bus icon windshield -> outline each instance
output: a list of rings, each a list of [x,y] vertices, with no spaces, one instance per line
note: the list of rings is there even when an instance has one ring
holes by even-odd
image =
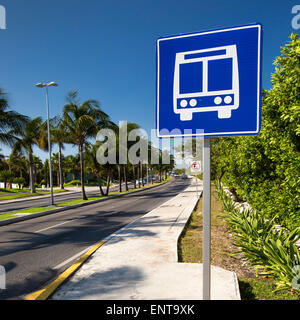
[[[180,121],[191,121],[194,113],[216,111],[219,119],[226,119],[231,118],[232,110],[238,109],[239,105],[239,75],[236,45],[220,47],[177,53],[176,57],[174,75],[173,102],[174,112],[180,115]]]

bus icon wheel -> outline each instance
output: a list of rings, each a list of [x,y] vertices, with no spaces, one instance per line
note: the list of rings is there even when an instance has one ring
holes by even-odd
[[[218,118],[221,119],[226,119],[231,118],[231,109],[226,109],[222,110],[219,110],[218,113]]]
[[[181,112],[180,115],[180,120],[183,121],[191,121],[193,117],[193,113],[191,112]]]

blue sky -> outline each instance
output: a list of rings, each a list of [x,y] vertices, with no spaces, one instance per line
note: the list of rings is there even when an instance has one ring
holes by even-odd
[[[7,14],[7,30],[0,30],[1,55],[0,64],[0,85],[9,95],[9,102],[14,110],[32,117],[41,116],[46,119],[45,91],[34,87],[35,83],[55,81],[60,84],[58,88],[50,88],[50,116],[59,115],[64,105],[67,92],[73,89],[78,89],[82,100],[91,98],[99,100],[104,111],[108,113],[113,121],[125,120],[138,123],[147,131],[155,127],[155,93],[156,73],[155,68],[156,40],[160,37],[260,22],[264,29],[263,56],[263,88],[269,89],[271,85],[271,74],[274,70],[273,61],[280,53],[280,47],[284,45],[293,30],[291,23],[293,16],[291,12],[297,1],[285,0],[264,1],[260,0],[245,1],[235,0],[211,0],[207,1],[197,0],[178,1],[174,0],[58,0],[47,1],[43,0],[0,0],[0,5],[5,6]],[[78,151],[67,146],[66,155]],[[37,150],[37,155],[44,159],[47,154]],[[0,146],[5,154],[10,153],[7,148]]]

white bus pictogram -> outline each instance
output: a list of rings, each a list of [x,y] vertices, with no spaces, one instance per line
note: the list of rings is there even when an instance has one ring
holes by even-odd
[[[193,113],[203,112],[218,111],[218,119],[226,119],[231,118],[232,110],[236,110],[239,106],[239,75],[237,53],[236,45],[230,45],[228,46],[218,47],[201,50],[197,50],[177,53],[176,57],[174,75],[173,102],[174,112],[180,115],[180,121],[190,121],[193,117]]]

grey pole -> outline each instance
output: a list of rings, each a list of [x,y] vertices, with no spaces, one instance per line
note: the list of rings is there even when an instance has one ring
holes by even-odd
[[[49,172],[50,180],[51,198],[51,205],[54,205],[53,186],[52,173],[52,169],[51,152],[51,138],[50,131],[49,114],[49,107],[48,90],[48,86],[46,86],[46,95],[47,113],[47,121],[48,139],[48,143],[49,161]]]
[[[211,296],[211,264],[210,260],[211,256],[210,254],[211,242],[211,192],[210,169],[210,140],[209,136],[204,138],[203,159],[203,300],[210,300]]]

